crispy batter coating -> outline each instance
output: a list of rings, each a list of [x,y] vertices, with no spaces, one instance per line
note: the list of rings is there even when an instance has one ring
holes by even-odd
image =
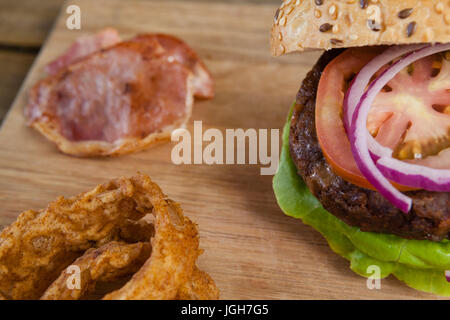
[[[195,267],[192,277],[189,282],[185,283],[180,289],[177,295],[176,300],[217,300],[219,297],[219,291],[216,286],[213,280],[206,272],[202,271]]]
[[[94,288],[96,282],[110,279],[139,270],[125,286],[105,296],[106,299],[174,299],[180,296],[188,297],[178,292],[193,292],[192,296],[200,297],[195,288],[215,289],[215,286],[211,279],[211,287],[204,285],[207,281],[198,276],[195,265],[196,260],[201,251],[198,247],[199,239],[196,225],[183,215],[181,208],[177,203],[167,198],[156,184],[152,182],[148,176],[140,174],[132,178],[120,178],[99,186],[93,190],[69,199],[60,198],[39,212],[27,211],[21,214],[15,222],[0,233],[0,298],[9,299],[37,299],[44,294],[43,298],[73,299],[81,297]],[[83,271],[82,282],[88,285],[78,291],[68,292],[60,285],[67,277],[64,273],[58,278],[59,274],[70,264],[78,264]],[[154,215],[153,224],[148,223],[146,219],[148,214]],[[180,289],[191,281],[194,274],[194,280],[185,291]],[[204,297],[217,295],[205,293]],[[146,259],[151,251],[150,258]]]
[[[71,264],[71,266],[77,266],[80,270],[80,278],[79,289],[75,288],[69,288],[68,284],[73,273],[66,269],[47,289],[41,299],[44,300],[74,300],[79,299],[94,291],[97,281],[113,281],[130,274],[136,272],[150,255],[151,251],[151,245],[147,242],[141,242],[130,244],[113,241],[99,248],[92,248],[88,250],[80,257]]]
[[[82,298],[95,291],[97,282],[117,281],[124,276],[135,273],[149,257],[151,252],[151,245],[147,242],[142,242],[131,244],[113,241],[97,249],[92,248],[86,251],[86,253],[75,261],[71,266],[78,266],[80,269],[80,289],[68,289],[67,282],[73,273],[67,269],[62,272],[58,279],[54,281],[41,298],[43,300],[74,300]],[[219,292],[212,279],[208,274],[195,267],[190,280],[180,287],[176,296],[176,300],[209,300],[218,299]]]
[[[195,265],[196,260],[200,252],[198,245],[199,240],[196,226],[187,218],[182,214],[182,210],[178,203],[168,199],[166,200],[160,199],[163,201],[154,204],[155,220],[155,235],[152,239],[152,254],[143,266],[137,273],[133,275],[132,279],[120,289],[106,295],[104,299],[108,300],[151,299],[175,299],[179,288],[191,278]]]

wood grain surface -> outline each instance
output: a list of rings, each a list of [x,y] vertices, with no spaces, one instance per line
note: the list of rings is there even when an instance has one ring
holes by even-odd
[[[27,73],[34,59],[35,55],[25,52],[13,52],[0,49],[0,68],[1,72],[0,81],[0,124],[1,126],[1,121],[8,110],[11,103],[20,86],[25,74]]]
[[[347,261],[333,253],[319,233],[299,221],[283,215],[274,198],[270,176],[261,176],[258,165],[173,165],[170,160],[171,144],[161,145],[140,153],[116,158],[100,159],[81,159],[64,155],[35,131],[26,127],[23,112],[29,88],[43,75],[43,66],[58,55],[79,35],[93,33],[106,26],[116,27],[124,38],[145,32],[166,32],[181,37],[195,48],[210,69],[216,81],[216,97],[213,101],[196,101],[189,129],[195,120],[202,120],[204,128],[214,127],[223,131],[227,128],[281,128],[302,79],[320,54],[316,52],[277,58],[270,57],[268,40],[271,23],[276,9],[274,5],[160,2],[80,0],[76,2],[82,9],[82,31],[70,31],[65,28],[65,13],[61,14],[33,66],[0,131],[0,200],[2,204],[0,226],[10,224],[22,210],[40,209],[59,195],[70,196],[91,189],[97,184],[119,176],[130,176],[139,171],[149,174],[170,197],[180,202],[188,216],[198,223],[201,236],[201,247],[206,250],[199,260],[200,266],[212,275],[221,291],[222,299],[375,299],[436,298],[407,287],[392,277],[382,280],[381,290],[366,289],[366,280],[350,271]]]

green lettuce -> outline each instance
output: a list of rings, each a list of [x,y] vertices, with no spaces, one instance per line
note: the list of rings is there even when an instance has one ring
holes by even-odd
[[[299,175],[289,153],[289,120],[283,129],[283,144],[278,171],[273,180],[273,187],[278,204],[285,214],[292,217],[301,219],[304,223],[311,226],[320,232],[327,240],[333,251],[350,261],[350,268],[358,274],[367,277],[372,275],[368,267],[376,264],[381,270],[381,279],[391,274],[411,287],[419,290],[443,296],[450,296],[450,283],[446,281],[445,270],[450,270],[450,241],[446,240],[439,242],[434,242],[426,240],[408,240],[393,235],[359,231],[359,228],[349,226],[325,210],[320,203],[311,193]]]

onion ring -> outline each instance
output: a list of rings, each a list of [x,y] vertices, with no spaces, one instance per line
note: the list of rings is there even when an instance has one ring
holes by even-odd
[[[104,296],[104,300],[153,299],[173,299],[176,297],[179,287],[190,279],[194,269],[196,260],[200,252],[198,248],[198,234],[195,226],[190,220],[183,216],[181,208],[177,203],[171,200],[159,199],[153,203],[154,207],[155,223],[155,235],[151,242],[152,244],[152,254],[143,266],[137,273],[133,275],[132,279],[121,288]]]
[[[41,300],[76,300],[81,298],[94,291],[97,281],[114,281],[122,277],[136,272],[149,256],[151,252],[151,248],[150,244],[141,242],[130,244],[113,241],[99,248],[92,248],[88,250],[80,257],[71,264],[71,266],[77,266],[80,270],[80,288],[69,288],[67,283],[72,274],[66,270],[49,286],[41,298]]]
[[[104,298],[113,299],[175,299],[180,292],[191,292],[195,296],[195,288],[207,288],[198,284],[201,277],[197,274],[195,263],[200,252],[198,232],[195,224],[183,215],[181,207],[175,202],[167,198],[158,186],[147,175],[140,174],[132,178],[120,178],[99,186],[91,191],[69,199],[60,198],[39,212],[27,211],[21,214],[15,222],[0,233],[0,299],[33,299],[55,296],[60,292],[63,298],[80,297],[85,293],[69,293],[56,290],[57,284],[51,289],[53,283],[58,275],[78,257],[89,267],[89,277],[87,283],[91,283],[108,278],[108,274],[94,267],[105,266],[108,270],[117,266],[106,260],[115,254],[113,249],[130,250],[135,253],[132,257],[120,261],[125,269],[111,270],[113,275],[130,270],[135,271],[131,266],[139,260],[140,255],[136,253],[151,245],[152,254],[127,284],[120,289],[109,294]],[[150,214],[154,216],[153,226],[149,226],[145,220]],[[194,276],[198,279],[187,289],[180,290],[189,283]],[[136,243],[144,241],[149,245]],[[208,282],[214,287],[214,282]]]
[[[131,244],[113,241],[97,249],[93,248],[86,251],[84,255],[77,259],[71,266],[76,266],[80,268],[80,289],[69,289],[67,283],[72,273],[67,269],[54,281],[41,298],[41,300],[75,300],[85,297],[95,291],[97,282],[109,282],[116,281],[127,275],[131,275],[138,271],[151,254],[151,247],[149,242],[140,242]],[[191,279],[180,288],[176,297],[177,300],[207,300],[218,299],[219,293],[211,277],[206,273],[195,267]]]

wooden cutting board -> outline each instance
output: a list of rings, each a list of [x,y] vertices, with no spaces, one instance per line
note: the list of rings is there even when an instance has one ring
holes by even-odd
[[[433,298],[435,296],[414,291],[392,277],[382,280],[381,290],[367,290],[365,279],[354,274],[349,268],[347,261],[333,253],[319,233],[299,221],[283,215],[274,198],[270,176],[261,176],[259,165],[173,165],[170,160],[171,144],[164,144],[136,154],[106,159],[81,159],[60,154],[54,146],[34,130],[26,127],[23,112],[29,88],[44,75],[43,66],[58,55],[82,34],[91,34],[107,26],[117,28],[124,39],[145,32],[166,32],[180,37],[189,43],[205,61],[216,81],[216,96],[214,100],[196,102],[188,130],[192,130],[193,120],[203,120],[203,128],[214,127],[223,131],[227,128],[281,128],[302,79],[320,54],[315,52],[272,59],[269,53],[269,32],[276,7],[267,5],[216,4],[187,2],[152,2],[112,0],[104,1],[78,0],[82,19],[81,30],[68,30],[65,26],[67,3],[63,8],[53,29],[24,83],[0,132],[0,226],[9,225],[19,213],[27,209],[40,209],[60,195],[71,196],[90,189],[96,185],[116,177],[134,175],[138,170],[151,176],[170,197],[180,202],[188,216],[198,223],[201,237],[201,247],[206,250],[199,260],[200,266],[212,275],[221,291],[221,299],[369,299]]]

